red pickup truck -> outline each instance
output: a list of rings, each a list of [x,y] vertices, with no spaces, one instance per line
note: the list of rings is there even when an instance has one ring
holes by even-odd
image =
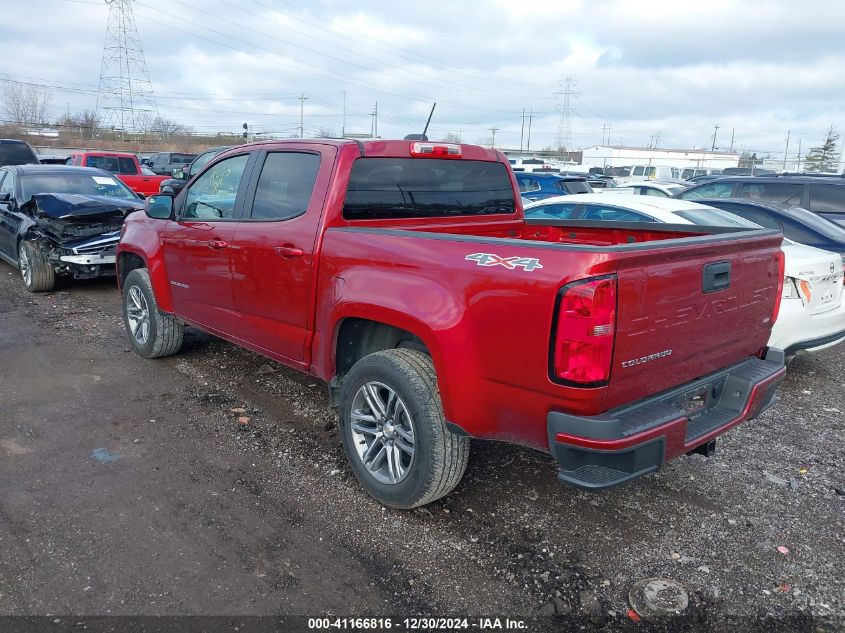
[[[68,158],[66,164],[78,166],[95,167],[111,172],[131,189],[142,197],[146,197],[158,193],[162,181],[167,180],[170,176],[161,176],[151,173],[145,173],[135,154],[115,152],[94,152],[74,153]]]
[[[455,488],[466,468],[470,438],[505,440],[548,452],[559,462],[559,480],[588,489],[606,488],[656,470],[670,459],[695,451],[710,454],[715,436],[771,406],[785,370],[782,351],[765,348],[783,290],[782,235],[775,231],[639,223],[613,226],[585,221],[553,221],[527,226],[514,176],[501,152],[476,146],[410,141],[334,141],[317,139],[249,144],[223,152],[198,173],[176,197],[164,194],[147,198],[146,213],[131,214],[124,223],[116,257],[127,333],[136,352],[150,359],[178,352],[186,323],[325,380],[340,411],[341,436],[350,465],[363,487],[383,504],[401,508],[419,507]]]

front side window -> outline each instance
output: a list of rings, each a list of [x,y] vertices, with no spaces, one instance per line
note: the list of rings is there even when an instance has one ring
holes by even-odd
[[[660,197],[669,197],[669,194],[659,189],[651,187],[643,187],[643,194],[647,196]]]
[[[249,155],[243,154],[222,161],[214,165],[199,177],[187,191],[181,217],[187,219],[201,219],[210,220],[233,219],[237,195]]]
[[[679,196],[681,199],[690,200],[705,198],[718,198],[731,197],[732,192],[735,184],[731,182],[722,182],[714,181],[691,189],[683,193]]]
[[[200,155],[195,161],[191,164],[189,174],[192,176],[200,171],[213,157],[217,155],[217,152],[213,151],[209,151]]]
[[[306,211],[312,194],[320,164],[320,155],[298,152],[276,152],[268,154],[262,169],[257,185],[251,215],[251,219],[266,220],[277,220],[295,217]]]
[[[510,178],[509,167],[502,163],[485,161],[414,158],[373,158],[358,158],[353,164],[343,210],[343,217],[348,220],[395,218],[453,217],[458,216],[501,214],[513,214],[516,210],[516,200]]]
[[[635,176],[640,176],[644,175],[644,167],[642,166],[635,166],[633,170],[632,175]]]
[[[581,219],[588,220],[625,222],[655,222],[655,220],[649,216],[625,209],[614,207],[608,207],[596,205],[587,205]]]
[[[750,199],[772,201],[790,204],[797,206],[801,204],[804,185],[793,183],[752,183],[744,182],[741,186],[739,197]]]

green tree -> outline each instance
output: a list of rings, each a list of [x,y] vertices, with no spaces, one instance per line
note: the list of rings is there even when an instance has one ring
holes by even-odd
[[[805,171],[810,172],[836,172],[838,167],[840,153],[837,149],[837,143],[840,138],[840,134],[832,124],[827,133],[825,140],[821,146],[811,148],[805,159]]]

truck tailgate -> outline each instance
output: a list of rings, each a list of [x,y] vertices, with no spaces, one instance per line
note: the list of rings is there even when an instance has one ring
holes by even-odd
[[[622,250],[618,271],[617,322],[613,363],[605,405],[609,409],[656,394],[752,356],[765,346],[770,334],[774,306],[778,288],[782,235],[754,232],[754,236],[726,240],[703,237],[686,240],[681,244],[658,250],[634,247]]]

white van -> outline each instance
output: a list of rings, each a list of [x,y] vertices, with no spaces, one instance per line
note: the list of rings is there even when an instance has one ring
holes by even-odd
[[[630,182],[648,180],[659,180],[680,179],[681,170],[676,167],[661,165],[637,165],[632,168],[630,175],[625,181]]]

